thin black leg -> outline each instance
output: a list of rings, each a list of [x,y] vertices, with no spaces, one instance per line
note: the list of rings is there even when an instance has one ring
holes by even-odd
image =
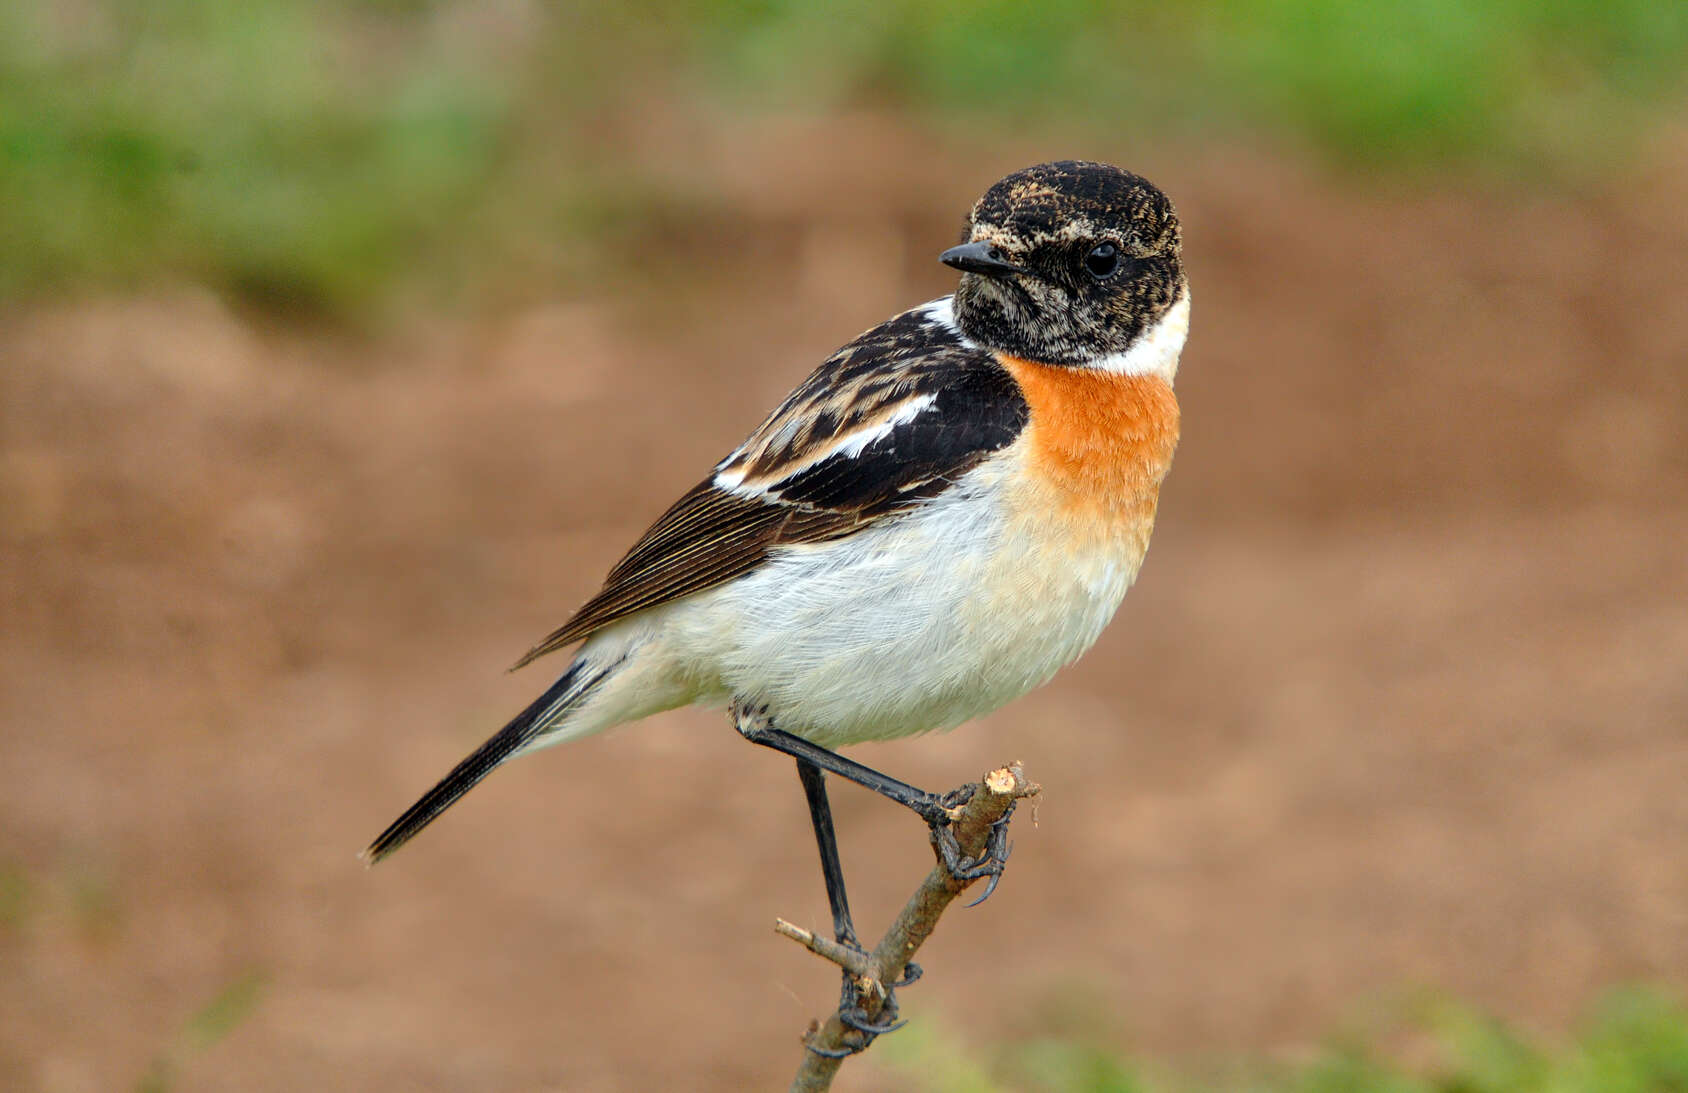
[[[798,758],[796,764],[809,806],[834,925],[835,938],[841,943],[860,948],[850,913],[825,783],[825,773],[809,760]]]
[[[836,941],[863,953],[851,919],[825,781],[825,771],[807,759],[797,758],[796,764],[809,806],[833,920]],[[863,1007],[862,986],[850,971],[843,971],[839,1011],[840,1019],[857,1032],[856,1041],[840,1054],[852,1054],[865,1049],[877,1035],[894,1030],[903,1024],[897,1017],[898,1009],[892,989],[913,981],[919,974],[918,966],[910,964],[900,983],[885,985],[880,1020],[871,1020]]]
[[[739,732],[752,742],[794,757],[801,765],[806,763],[874,791],[914,811],[929,823],[948,823],[948,812],[941,798],[784,731],[761,724],[748,724],[742,716],[738,721]]]
[[[773,726],[765,710],[735,701],[731,711],[736,728],[747,740],[794,757],[804,778],[825,869],[830,846],[833,868],[837,871],[839,901],[834,902],[835,923],[842,898],[843,886],[828,808],[825,813],[826,827],[824,836],[805,767],[832,773],[878,793],[914,811],[928,824],[936,851],[953,877],[964,882],[990,876],[985,893],[973,905],[984,901],[994,891],[1010,850],[1006,837],[1007,813],[994,828],[985,853],[977,861],[965,858],[950,826],[949,809],[966,803],[972,792],[971,786],[944,796],[929,793]],[[828,874],[829,897],[834,893],[833,876]],[[824,785],[820,789],[821,808],[825,809]]]

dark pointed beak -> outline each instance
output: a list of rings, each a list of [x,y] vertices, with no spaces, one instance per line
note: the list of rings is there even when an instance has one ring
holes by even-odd
[[[1023,268],[1003,260],[995,246],[984,241],[975,241],[953,247],[940,254],[939,261],[958,270],[996,277],[1027,272]]]

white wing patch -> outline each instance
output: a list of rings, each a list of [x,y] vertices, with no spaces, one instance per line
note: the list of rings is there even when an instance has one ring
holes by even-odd
[[[810,461],[805,467],[820,462],[834,454],[842,454],[850,459],[858,456],[871,443],[890,434],[895,427],[913,420],[936,402],[936,395],[928,393],[907,400],[898,405],[890,416],[865,427],[837,438],[840,443],[832,450]]]
[[[802,460],[779,466],[776,476],[767,474],[747,483],[743,469],[727,467],[718,471],[713,480],[715,487],[739,496],[777,499],[780,486],[789,479],[833,457],[856,458],[871,444],[889,435],[898,426],[913,420],[934,405],[936,396],[927,392],[896,404],[890,413],[849,432],[832,437],[827,444],[804,452]],[[803,420],[794,418],[774,434],[774,444],[789,442],[803,426]],[[730,463],[740,455],[736,453],[725,462]]]
[[[926,318],[940,326],[948,333],[962,339],[965,344],[970,344],[960,330],[954,318],[953,296],[943,296],[915,309]]]
[[[824,373],[816,373],[750,437],[717,465],[711,482],[719,489],[745,498],[772,498],[784,481],[834,457],[855,458],[899,426],[913,420],[933,406],[937,397],[930,390],[914,393],[919,378],[912,372],[902,380],[892,372],[865,373],[853,368],[850,354],[864,347],[860,341],[844,348],[832,358],[850,378],[827,386],[814,386]],[[900,319],[916,318],[935,349],[947,341],[964,350],[977,349],[956,325],[952,297],[944,296],[908,311]],[[890,352],[906,351],[906,344],[892,340],[884,346]]]

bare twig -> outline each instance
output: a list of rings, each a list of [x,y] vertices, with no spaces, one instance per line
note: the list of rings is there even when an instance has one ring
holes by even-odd
[[[859,977],[870,976],[867,956],[837,942],[781,919],[776,919],[775,931],[802,944],[811,951]]]
[[[951,902],[974,881],[958,881],[940,859],[865,960],[850,949],[780,919],[775,929],[862,980],[862,1006],[871,1021],[880,1018],[885,998],[884,984],[898,982],[917,950],[935,930],[939,918]],[[1037,794],[1040,787],[1028,780],[1018,762],[986,774],[965,804],[952,811],[951,828],[964,854],[974,859],[984,853],[994,825],[1008,813],[1016,801]],[[814,1022],[804,1038],[804,1058],[789,1088],[792,1093],[819,1093],[829,1089],[843,1061],[842,1052],[860,1034],[847,1027],[836,1012],[823,1023]]]

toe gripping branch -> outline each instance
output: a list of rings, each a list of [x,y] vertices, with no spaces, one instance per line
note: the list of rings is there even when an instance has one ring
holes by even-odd
[[[875,978],[874,955],[861,947],[853,934],[832,940],[779,918],[775,927],[777,932],[798,942],[843,969],[839,1004],[835,1012],[839,1027],[834,1047],[819,1043],[817,1027],[805,1041],[809,1049],[825,1058],[842,1058],[862,1052],[880,1035],[903,1026],[894,991],[917,981],[922,976],[922,968],[912,961],[906,962],[900,976],[888,984]]]
[[[811,1038],[805,1042],[809,1050],[826,1058],[843,1058],[865,1051],[879,1035],[894,1031],[907,1023],[899,1017],[901,1011],[894,991],[916,981],[923,974],[920,966],[911,961],[906,965],[900,978],[891,983],[881,983],[867,975],[859,975],[848,968],[843,971],[840,998],[836,1013],[839,1020],[853,1035],[846,1035],[838,1048],[824,1047]],[[878,1015],[870,1014],[864,1003],[875,995],[879,1001]],[[871,955],[858,947],[864,965],[871,961]]]
[[[835,1061],[863,1051],[879,1036],[902,1025],[895,991],[920,977],[920,968],[909,960],[933,932],[942,913],[969,884],[986,877],[991,881],[979,902],[990,895],[1009,855],[1008,824],[1017,801],[1039,791],[1016,764],[987,773],[984,781],[941,796],[921,793],[907,804],[927,822],[937,863],[870,953],[859,944],[852,928],[837,930],[837,939],[821,937],[781,920],[775,928],[844,970],[838,1009],[825,1023],[813,1026],[803,1041],[813,1066],[837,1066]],[[798,1073],[813,1073],[808,1065]]]
[[[970,802],[980,787],[970,783],[942,796],[933,798],[929,806],[916,809],[928,824],[935,853],[957,885],[958,892],[973,881],[985,877],[990,878],[983,893],[966,906],[975,907],[991,897],[999,883],[1012,849],[1007,833],[1018,799],[1010,799],[1000,817],[991,822],[985,848],[977,857],[969,858],[962,849],[953,829],[952,818],[955,812]]]

